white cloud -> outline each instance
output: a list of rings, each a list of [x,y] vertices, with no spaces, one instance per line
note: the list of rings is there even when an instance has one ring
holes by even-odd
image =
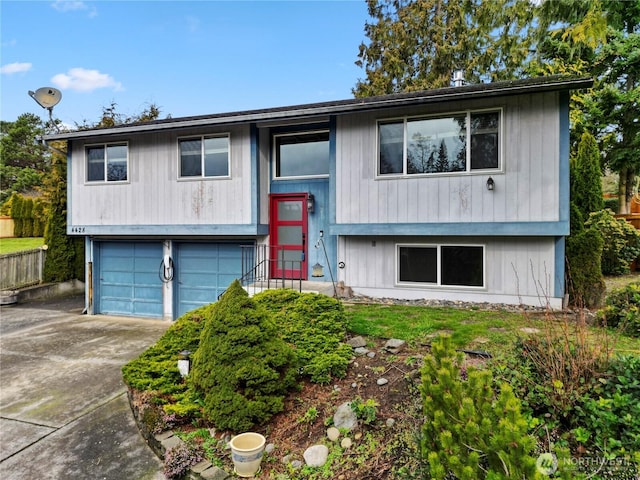
[[[110,75],[102,73],[97,70],[92,70],[81,68],[72,68],[66,74],[62,73],[55,75],[51,80],[56,86],[62,89],[68,89],[83,92],[89,92],[101,88],[112,88],[117,91],[122,90],[122,86],[120,82],[115,81]]]
[[[86,3],[82,1],[74,0],[55,0],[51,5],[54,9],[60,12],[84,11],[87,10],[89,11],[89,16],[94,18],[97,14],[97,10],[94,6],[90,6]]]
[[[4,65],[0,68],[0,73],[9,75],[17,73],[21,73],[26,72],[30,70],[33,64],[26,62],[15,62],[17,63],[12,63]]]

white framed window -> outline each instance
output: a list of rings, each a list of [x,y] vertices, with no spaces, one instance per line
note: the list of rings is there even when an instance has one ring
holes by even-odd
[[[274,135],[274,178],[325,177],[329,175],[330,158],[329,131],[300,132]]]
[[[89,145],[85,147],[86,163],[86,182],[91,183],[122,182],[128,181],[128,143],[114,143],[112,144]]]
[[[179,178],[205,178],[226,177],[230,177],[230,142],[228,133],[223,135],[199,136],[178,139],[179,163],[178,174]]]
[[[377,177],[395,176],[426,175],[482,171],[501,170],[502,114],[501,108],[483,111],[467,111],[453,114],[423,117],[408,117],[378,121],[378,142]]]
[[[421,285],[455,287],[468,287],[483,288],[485,284],[485,247],[481,245],[427,244],[396,244],[396,285]]]

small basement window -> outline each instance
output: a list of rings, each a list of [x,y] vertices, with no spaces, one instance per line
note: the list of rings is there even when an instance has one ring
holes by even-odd
[[[437,286],[449,286],[484,287],[484,279],[485,275],[484,266],[484,246],[478,245],[397,245],[397,285],[421,284]]]

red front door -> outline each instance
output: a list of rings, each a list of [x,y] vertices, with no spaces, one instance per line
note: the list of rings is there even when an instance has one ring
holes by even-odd
[[[307,234],[307,213],[306,206],[307,194],[271,194],[270,216],[271,256],[272,261],[271,276],[274,278],[307,279],[307,248],[306,244]]]

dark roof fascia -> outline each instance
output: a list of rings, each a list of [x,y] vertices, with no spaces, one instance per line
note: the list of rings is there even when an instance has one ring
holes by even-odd
[[[207,126],[311,118],[319,116],[346,114],[356,112],[363,112],[380,109],[478,98],[497,97],[553,91],[586,89],[593,85],[593,79],[589,77],[569,78],[562,76],[554,76],[512,81],[443,88],[439,89],[379,96],[282,107],[189,117],[174,118],[134,124],[119,125],[114,127],[64,132],[46,136],[46,140],[62,140],[113,135],[133,134],[163,130],[193,128]]]

